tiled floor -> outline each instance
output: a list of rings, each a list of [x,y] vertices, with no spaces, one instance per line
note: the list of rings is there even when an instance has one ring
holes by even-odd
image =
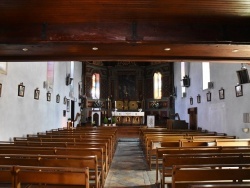
[[[107,177],[105,184],[105,188],[155,188],[155,170],[149,171],[148,167],[144,158],[143,153],[139,145],[139,142],[133,141],[129,141],[121,140],[118,144],[111,166],[110,170]]]

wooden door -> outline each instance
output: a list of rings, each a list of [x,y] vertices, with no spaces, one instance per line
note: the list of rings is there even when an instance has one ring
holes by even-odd
[[[193,107],[195,108],[190,108],[188,109],[189,119],[189,129],[193,130],[197,130],[198,127],[197,122],[197,107]]]

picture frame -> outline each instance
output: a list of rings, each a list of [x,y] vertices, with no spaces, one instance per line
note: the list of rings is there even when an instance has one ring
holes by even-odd
[[[242,85],[236,85],[235,88],[236,97],[240,97],[243,96],[243,89]]]
[[[56,96],[56,103],[60,103],[60,95],[58,93]]]
[[[201,103],[201,96],[199,95],[197,95],[197,103]]]
[[[223,88],[222,87],[219,91],[219,98],[220,100],[225,99],[225,92]]]
[[[2,88],[2,83],[0,83],[0,96],[1,98]]]
[[[70,101],[71,100],[67,99],[67,112],[70,112]]]
[[[39,100],[40,92],[40,91],[37,87],[34,91],[34,99]]]
[[[193,97],[190,97],[190,105],[193,105]]]
[[[117,92],[117,95],[119,100],[130,99],[137,98],[137,89],[136,89],[138,86],[136,80],[136,71],[128,71],[124,72],[118,72]]]
[[[25,91],[25,85],[24,87],[23,83],[20,83],[18,86],[18,96],[23,97],[24,97]]]
[[[7,62],[0,62],[0,73],[3,74],[7,75]]]
[[[210,91],[206,93],[208,103],[209,102],[211,101],[211,92]]]
[[[66,105],[67,103],[67,99],[65,95],[63,103],[64,104]]]
[[[51,99],[51,93],[49,92],[47,92],[47,101],[49,101],[50,103]]]

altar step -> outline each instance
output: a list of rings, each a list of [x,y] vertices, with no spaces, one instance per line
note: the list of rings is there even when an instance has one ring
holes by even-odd
[[[144,125],[137,126],[133,125],[120,125],[122,126],[117,125],[116,128],[117,126],[118,131],[117,135],[119,139],[122,138],[139,138],[139,134],[140,128],[142,128],[146,126]]]
[[[139,138],[120,138],[119,137],[118,142],[139,142]]]

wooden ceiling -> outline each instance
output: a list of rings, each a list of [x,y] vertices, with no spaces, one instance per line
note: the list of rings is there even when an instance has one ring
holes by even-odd
[[[41,61],[58,60],[63,61],[67,60],[74,61],[98,60],[107,61],[189,61],[199,61],[203,60],[229,62],[236,61],[242,62],[250,60],[250,0],[244,0],[128,0],[24,0],[0,0],[0,61]]]

